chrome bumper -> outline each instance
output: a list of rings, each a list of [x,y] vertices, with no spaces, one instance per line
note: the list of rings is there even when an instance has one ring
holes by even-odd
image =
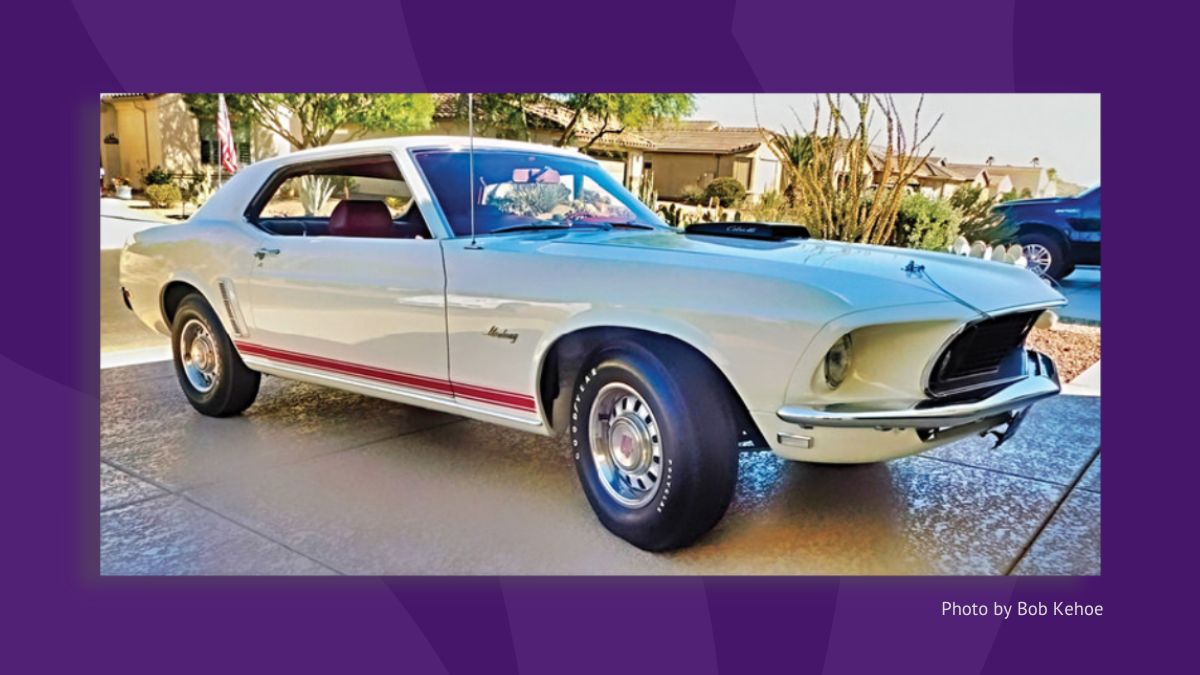
[[[974,402],[939,405],[934,398],[903,409],[870,407],[859,404],[836,404],[820,407],[785,406],[777,411],[778,417],[788,422],[808,427],[944,429],[1022,411],[1037,401],[1059,394],[1061,387],[1054,364],[1046,355],[1028,350],[1027,377],[1007,386],[989,397]]]

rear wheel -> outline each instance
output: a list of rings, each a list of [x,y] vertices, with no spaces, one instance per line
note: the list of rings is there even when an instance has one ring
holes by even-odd
[[[255,401],[260,382],[260,374],[245,366],[215,313],[201,295],[194,293],[185,297],[178,306],[172,324],[172,343],[175,370],[182,389],[192,406],[202,414],[218,417],[240,414]]]
[[[593,511],[608,530],[643,549],[658,551],[686,546],[710,530],[721,519],[732,497],[737,475],[737,428],[730,403],[728,386],[711,365],[700,356],[660,339],[618,344],[602,351],[580,375],[572,402],[571,436],[577,472]]]
[[[1030,270],[1040,275],[1050,277],[1057,280],[1066,276],[1074,268],[1067,259],[1065,248],[1057,237],[1041,232],[1034,232],[1021,233],[1019,240]]]

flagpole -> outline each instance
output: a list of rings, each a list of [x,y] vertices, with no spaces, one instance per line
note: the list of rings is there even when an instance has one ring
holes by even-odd
[[[220,138],[220,129],[221,111],[224,107],[224,102],[223,93],[219,94],[218,109],[215,121],[214,128],[217,139],[217,144],[216,149],[218,150],[216,158],[217,160],[217,174],[216,189],[220,189],[221,185],[222,171],[222,152]]]

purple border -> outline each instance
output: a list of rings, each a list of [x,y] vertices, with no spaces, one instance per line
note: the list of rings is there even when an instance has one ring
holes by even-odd
[[[1188,227],[1156,195],[1187,195],[1194,190],[1188,142],[1192,104],[1179,105],[1172,64],[1185,63],[1191,23],[1156,13],[1081,2],[1052,7],[1046,2],[812,3],[723,0],[675,5],[626,0],[553,6],[553,12],[504,2],[473,9],[460,2],[347,2],[321,5],[324,17],[293,2],[271,9],[220,0],[182,5],[141,0],[113,4],[46,0],[23,7],[6,25],[5,160],[5,327],[0,333],[7,473],[3,495],[10,535],[5,538],[6,616],[15,618],[4,660],[27,659],[34,672],[114,666],[179,671],[319,669],[340,672],[397,667],[418,672],[607,672],[614,668],[667,672],[876,671],[914,662],[925,672],[1071,671],[1119,666],[1142,673],[1174,670],[1181,651],[1194,569],[1173,542],[1195,530],[1186,515],[1197,462],[1194,439],[1177,439],[1164,421],[1182,418],[1195,390],[1155,381],[1155,400],[1143,393],[1147,369],[1163,362],[1165,341],[1147,341],[1155,322],[1181,321],[1179,298],[1158,290],[1176,267],[1170,247],[1147,266],[1142,231],[1161,241],[1172,228]],[[98,579],[96,430],[98,426],[95,171],[98,91],[463,90],[1092,91],[1102,91],[1109,220],[1107,315],[1106,495],[1104,577],[1076,579],[342,579]],[[936,612],[942,599],[983,601],[1008,599],[1104,602],[1105,618],[1047,621],[944,620]],[[622,597],[631,590],[654,603],[658,650],[635,662],[597,654],[590,627],[623,617]],[[497,58],[539,53],[536,67],[496,68]],[[220,39],[223,24],[239,40]]]

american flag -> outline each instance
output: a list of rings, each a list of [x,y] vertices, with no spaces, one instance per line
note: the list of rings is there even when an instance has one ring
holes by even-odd
[[[223,94],[220,94],[218,103],[217,130],[220,152],[220,161],[222,169],[232,175],[238,170],[237,153],[230,123],[228,112]]]

